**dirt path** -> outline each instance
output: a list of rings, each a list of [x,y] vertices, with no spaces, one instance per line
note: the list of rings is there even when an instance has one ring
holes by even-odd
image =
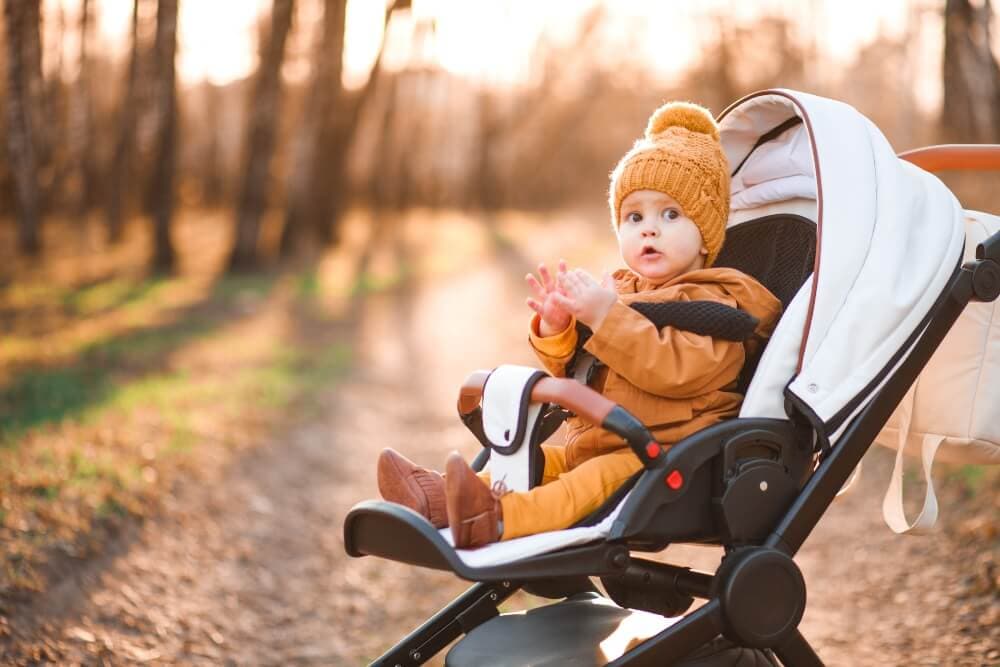
[[[363,360],[350,379],[327,393],[325,416],[240,459],[218,480],[187,484],[166,501],[161,515],[123,537],[120,548],[67,580],[33,607],[10,614],[4,663],[53,662],[61,664],[364,664],[465,587],[453,577],[368,558],[351,560],[343,552],[342,519],[353,503],[375,494],[374,461],[378,448],[390,444],[429,464],[442,461],[451,448],[471,456],[478,447],[453,415],[455,389],[467,372],[502,361],[532,363],[524,344],[523,317],[504,317],[504,313],[520,313],[521,287],[503,271],[487,266],[460,282],[440,282],[408,298],[375,298],[368,304],[358,335]],[[996,587],[996,548],[986,551],[946,532],[918,539],[895,538],[881,523],[878,513],[886,456],[876,456],[859,490],[831,509],[799,557],[810,588],[803,630],[830,665],[1000,665],[1000,604]],[[706,568],[720,557],[715,549],[686,549]]]

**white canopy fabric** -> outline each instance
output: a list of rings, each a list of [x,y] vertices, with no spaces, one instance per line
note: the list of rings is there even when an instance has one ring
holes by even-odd
[[[797,198],[816,200],[817,196],[816,185],[808,134],[804,126],[800,124],[788,129],[775,139],[759,146],[733,176],[731,183],[731,210],[737,211],[757,208],[775,202],[783,202]]]
[[[754,151],[753,160],[785,166],[775,171],[758,165],[733,185],[756,187],[760,204],[769,200],[771,192],[780,190],[799,198],[810,196],[801,176],[814,176],[817,232],[817,264],[813,274],[792,301],[774,333],[749,388],[740,416],[785,418],[785,388],[825,425],[849,408],[861,408],[874,393],[871,386],[918,326],[946,285],[962,253],[964,242],[963,212],[956,198],[938,178],[898,158],[878,128],[850,105],[795,90],[767,90],[746,97],[725,110],[720,120],[721,142],[731,164],[738,166],[761,136],[796,115],[805,122]],[[852,400],[866,393],[857,406]],[[741,171],[752,166],[749,158]]]

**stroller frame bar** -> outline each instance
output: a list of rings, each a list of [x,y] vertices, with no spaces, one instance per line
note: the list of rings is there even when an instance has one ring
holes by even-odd
[[[372,667],[401,667],[422,665],[451,642],[485,622],[499,615],[499,605],[521,588],[520,584],[505,580],[500,582],[478,583],[473,585],[372,663]]]
[[[609,663],[607,667],[656,667],[666,664],[691,653],[717,636],[722,631],[722,616],[721,603],[717,598],[708,602],[693,612],[686,615],[679,621],[639,645],[619,658]]]
[[[974,262],[956,269],[947,287],[931,311],[931,319],[897,370],[852,422],[843,435],[818,467],[765,544],[793,556],[797,552],[856,467],[885,423],[971,298],[973,269]]]
[[[498,607],[505,600],[526,586],[525,582],[503,581],[476,583],[397,643],[371,664],[375,667],[415,666],[423,664],[453,640],[498,615]],[[711,599],[714,578],[711,574],[669,564],[631,557],[627,566],[641,572],[648,571],[657,575],[656,582],[670,581],[670,586],[657,586],[668,593]],[[659,647],[660,651],[667,649],[673,653],[679,650],[686,651],[686,640],[680,648],[670,644],[672,635],[664,631],[659,642],[669,642]],[[712,637],[719,633],[715,630]]]
[[[984,268],[996,272],[996,262],[988,257],[964,265],[956,270],[941,298],[932,310],[931,320],[897,370],[856,418],[814,473],[765,544],[793,556],[797,552],[861,459],[908,390],[968,303],[978,296],[975,291],[974,276]]]

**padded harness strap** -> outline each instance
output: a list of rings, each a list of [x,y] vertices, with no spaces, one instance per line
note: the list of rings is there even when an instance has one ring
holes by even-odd
[[[669,326],[701,335],[706,335],[732,341],[741,342],[751,338],[760,321],[743,310],[713,301],[678,301],[676,302],[635,302],[629,306],[647,318],[659,329]],[[578,348],[583,346],[592,335],[592,331],[585,325],[578,322]]]
[[[759,323],[758,319],[743,310],[712,301],[678,301],[674,302],[639,302],[631,304],[632,308],[652,322],[659,329],[668,326],[698,334],[731,341],[742,342],[752,337]],[[577,321],[578,337],[575,356],[570,363],[566,373],[584,384],[588,384],[600,362],[582,348],[592,335],[592,329]]]

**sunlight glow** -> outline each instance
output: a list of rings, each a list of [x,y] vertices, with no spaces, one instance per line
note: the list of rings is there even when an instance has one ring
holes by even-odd
[[[611,67],[621,64],[642,64],[668,81],[684,70],[694,58],[710,56],[701,51],[710,40],[715,16],[725,15],[747,23],[769,13],[789,16],[799,27],[800,37],[811,41],[817,53],[814,76],[818,80],[851,60],[859,49],[880,35],[899,40],[917,34],[921,45],[911,66],[927,75],[918,77],[918,97],[927,105],[937,104],[940,93],[940,11],[919,0],[887,0],[873,4],[870,0],[758,0],[752,3],[735,0],[704,0],[700,3],[634,0],[413,0],[411,9],[399,11],[390,24],[384,64],[390,70],[416,63],[435,63],[457,75],[498,86],[528,81],[537,75],[539,40],[568,45],[578,30],[581,17],[598,5],[608,13],[601,21],[601,58]],[[256,31],[258,19],[269,10],[271,0],[180,0],[178,75],[187,83],[207,79],[220,85],[250,75],[256,64]],[[364,83],[382,42],[382,24],[386,0],[348,0],[344,82],[351,88]],[[108,43],[102,47],[117,55],[126,51],[132,1],[114,0],[96,4],[99,28]],[[297,44],[309,44],[316,37],[321,0],[299,0]],[[67,25],[72,26],[80,0],[45,0],[46,15],[56,15],[60,5]],[[71,40],[62,45],[68,62],[76,62]],[[432,27],[421,42],[413,44],[415,29]],[[285,75],[293,76],[304,68],[288,67]]]
[[[623,618],[613,632],[599,643],[600,657],[607,661],[616,659],[633,647],[662,631],[678,620],[640,611],[633,611],[630,615]]]

